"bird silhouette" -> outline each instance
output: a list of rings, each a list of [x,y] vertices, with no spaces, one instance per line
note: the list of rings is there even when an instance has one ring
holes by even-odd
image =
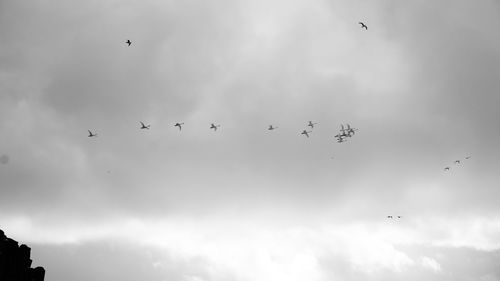
[[[150,125],[146,125],[141,121],[140,120],[141,128],[139,129],[150,129]]]
[[[462,162],[459,160],[455,160],[454,163],[456,164],[460,164]]]
[[[307,126],[311,127],[312,130],[314,128],[314,124],[315,125],[319,123],[313,123],[312,121],[308,121],[308,125]]]
[[[279,127],[274,127],[273,125],[269,125],[268,130],[274,130],[278,128]]]
[[[217,128],[221,126],[220,125],[216,125],[213,123],[211,123],[210,129],[214,129],[214,131],[217,131]]]
[[[386,217],[392,219],[393,217],[394,216],[390,215]]]
[[[345,129],[343,124],[341,124],[341,129],[339,130],[343,133],[342,134],[347,136],[346,131],[346,129]]]
[[[359,22],[359,23],[361,26],[361,28],[365,28],[366,31],[368,28],[363,22]]]
[[[350,127],[350,125],[349,124],[345,124],[347,125],[347,132],[349,137],[350,137],[356,133],[354,132],[358,130],[355,128]]]
[[[129,46],[133,43],[129,40],[128,39],[125,43],[129,45],[127,46]]]
[[[469,156],[465,157],[465,159],[470,159],[471,157],[472,156]]]
[[[399,218],[399,219],[403,217],[398,215],[397,218]]]
[[[185,123],[177,123],[173,126],[180,128],[178,129],[181,130],[182,129],[182,125]]]
[[[300,133],[302,134],[309,138],[309,133],[313,132],[312,131],[308,131],[304,130]]]
[[[445,171],[449,171],[450,169],[450,167],[445,167],[444,169]]]
[[[93,133],[89,130],[88,129],[89,134],[88,137],[97,137],[97,133],[93,134],[95,133]]]

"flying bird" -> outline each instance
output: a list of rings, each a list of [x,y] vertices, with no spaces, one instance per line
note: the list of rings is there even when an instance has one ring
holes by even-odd
[[[386,217],[392,219],[393,217],[394,216],[390,215]]]
[[[140,120],[141,128],[139,129],[150,129],[150,125],[146,125],[141,121]]]
[[[93,133],[89,130],[88,129],[89,134],[88,137],[97,137],[97,133],[93,134],[95,133]]]
[[[399,219],[403,217],[401,216],[397,216]]]
[[[465,159],[470,159],[471,157],[472,156],[469,156],[465,157]]]
[[[345,134],[346,136],[346,129],[345,129],[343,124],[341,124],[341,128],[340,130],[344,136]]]
[[[449,171],[450,169],[450,167],[445,167],[444,169],[445,171]]]
[[[132,42],[129,40],[128,39],[125,43],[129,45],[127,46],[130,46]]]
[[[350,137],[355,134],[355,131],[359,130],[355,128],[351,128],[349,124],[345,124],[347,125],[347,130],[349,138]]]
[[[309,131],[303,130],[301,134],[302,134],[309,138],[309,133],[313,132],[311,131]]]
[[[460,160],[455,160],[454,164],[455,163],[456,164],[460,164],[461,163]]]
[[[366,31],[368,28],[363,22],[359,22],[359,23],[361,26],[361,28],[365,28]]]
[[[314,123],[311,121],[309,121],[307,126],[311,127],[312,130],[314,128],[314,124],[315,125],[319,123]]]
[[[273,125],[269,125],[268,130],[274,130],[278,128],[279,127],[274,127]]]
[[[185,123],[177,123],[173,126],[180,128],[178,129],[181,130],[182,129],[182,125]]]
[[[211,123],[210,129],[214,129],[214,131],[217,131],[217,128],[221,126],[220,125],[216,125],[213,123]]]

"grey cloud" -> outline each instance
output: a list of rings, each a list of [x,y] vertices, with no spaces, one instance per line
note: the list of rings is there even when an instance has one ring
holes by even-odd
[[[497,103],[500,40],[491,33],[499,23],[498,5],[495,1],[426,3],[362,2],[294,3],[226,1],[211,4],[200,1],[143,2],[85,1],[30,3],[2,0],[0,12],[0,133],[1,168],[0,211],[5,214],[23,214],[40,219],[55,217],[87,220],[97,216],[163,216],[178,213],[194,216],[230,210],[245,216],[258,212],[290,210],[290,215],[303,213],[327,219],[325,213],[341,213],[347,219],[373,221],[397,211],[406,216],[496,216],[498,212],[498,160],[500,156]],[[332,138],[341,123],[350,123],[361,130],[349,143],[336,144]],[[320,123],[308,140],[299,135],[309,119]],[[473,157],[443,174],[443,168],[468,155]],[[151,131],[139,131],[139,120],[151,124]],[[208,130],[211,121],[222,125],[217,134]],[[87,138],[87,128],[99,133],[99,138]],[[367,22],[369,31],[359,30],[358,20]],[[185,122],[182,133],[173,127],[174,122]],[[278,131],[266,131],[268,124],[279,126]],[[422,273],[421,279],[435,278],[429,273]],[[132,40],[130,48],[123,42]]]

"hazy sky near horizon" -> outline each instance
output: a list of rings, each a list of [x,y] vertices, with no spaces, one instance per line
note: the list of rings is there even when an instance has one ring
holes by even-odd
[[[500,97],[500,38],[495,31],[500,22],[500,3],[496,1],[335,1],[278,0],[164,1],[154,0],[34,1],[0,1],[0,228],[9,236],[32,247],[33,264],[46,267],[46,280],[180,280],[191,281],[232,280],[463,280],[499,281],[500,243],[500,126]],[[346,122],[360,129],[353,138],[339,145],[333,137]],[[300,134],[310,119],[318,123],[308,139]],[[140,130],[139,120],[151,125],[151,130]],[[216,133],[209,129],[211,122],[222,125]],[[96,138],[87,138],[87,129],[99,134]],[[387,220],[387,215],[403,215],[401,219]],[[185,122],[181,132],[173,125],[177,122]],[[359,20],[367,24],[368,30],[360,29]],[[280,128],[268,132],[270,123]]]

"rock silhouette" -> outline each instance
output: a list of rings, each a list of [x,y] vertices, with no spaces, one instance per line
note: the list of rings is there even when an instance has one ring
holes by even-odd
[[[18,242],[5,236],[4,232],[0,229],[0,280],[5,281],[44,281],[45,271],[43,267],[31,268],[32,261],[30,258],[31,249],[27,246],[23,244],[19,246]]]

